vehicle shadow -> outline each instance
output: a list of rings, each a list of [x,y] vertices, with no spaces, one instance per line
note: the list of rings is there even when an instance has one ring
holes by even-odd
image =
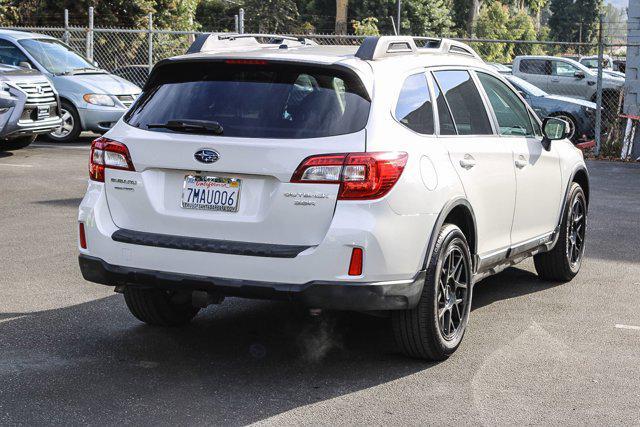
[[[29,314],[13,313],[0,317],[0,383],[0,423],[56,423],[51,414],[68,425],[88,422],[146,424],[188,423],[247,424],[299,407],[383,384],[437,366],[399,355],[392,340],[388,319],[353,313],[327,313],[321,317],[311,318],[304,309],[286,303],[230,299],[205,311],[189,327],[162,329],[143,325],[130,316],[120,295],[63,308]],[[495,301],[545,289],[533,274],[510,268],[505,275],[488,279],[476,288],[474,310]]]
[[[13,156],[13,153],[10,151],[3,151],[3,149],[1,145],[0,146],[0,158],[3,158]]]

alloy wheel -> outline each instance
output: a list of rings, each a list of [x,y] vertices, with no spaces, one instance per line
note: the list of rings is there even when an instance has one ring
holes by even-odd
[[[457,334],[463,330],[466,322],[468,298],[470,285],[470,271],[467,259],[464,254],[463,249],[453,243],[449,248],[443,261],[441,267],[437,292],[438,316],[438,326],[443,337],[447,340],[451,340],[455,338]]]
[[[51,135],[57,138],[64,138],[68,136],[73,130],[75,124],[73,115],[70,112],[63,108],[60,109],[62,120],[61,126],[51,132]]]
[[[574,267],[579,264],[584,250],[584,245],[586,226],[586,206],[584,198],[579,195],[574,198],[568,218],[568,224],[566,250],[567,259],[572,267]]]

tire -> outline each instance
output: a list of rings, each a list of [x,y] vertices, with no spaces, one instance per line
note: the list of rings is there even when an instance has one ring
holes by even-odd
[[[539,277],[544,280],[558,282],[567,282],[573,279],[579,271],[584,253],[587,217],[587,206],[585,194],[581,186],[574,182],[570,189],[567,208],[564,213],[560,229],[560,234],[555,246],[551,251],[534,255],[534,265]]]
[[[577,129],[576,121],[573,116],[567,113],[562,112],[551,115],[552,116],[566,121],[569,123],[571,131],[570,135],[567,137],[574,145],[578,141],[578,137],[579,133]]]
[[[31,136],[27,136],[9,140],[8,141],[0,142],[0,149],[13,150],[21,149],[26,147],[35,141],[37,137],[35,134]]]
[[[78,138],[82,130],[79,116],[75,106],[66,101],[62,101],[60,114],[61,114],[63,121],[63,125],[59,128],[47,135],[48,139],[54,142],[58,142],[65,143],[73,141]]]
[[[419,302],[414,309],[393,311],[391,320],[395,339],[401,351],[408,356],[433,361],[444,360],[454,353],[461,343],[468,321],[471,304],[472,284],[472,261],[466,237],[456,225],[446,223],[439,232],[432,257],[427,268],[425,281]],[[452,325],[454,328],[457,319],[458,326],[452,332]],[[463,287],[457,287],[455,278]],[[449,275],[449,269],[454,272]],[[439,279],[445,279],[445,283]]]
[[[177,294],[173,292],[160,289],[155,289],[139,288],[128,286],[124,292],[125,301],[131,313],[140,320],[150,325],[161,326],[180,326],[189,323],[195,316],[199,312],[199,308],[196,308],[191,305],[190,294]],[[188,298],[178,298],[184,296]]]

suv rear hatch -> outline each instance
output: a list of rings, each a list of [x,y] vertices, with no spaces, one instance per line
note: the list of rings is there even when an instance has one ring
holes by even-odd
[[[323,239],[333,218],[339,185],[323,183],[291,183],[291,177],[304,159],[312,155],[365,151],[365,131],[370,105],[367,93],[357,76],[345,68],[276,63],[254,60],[236,60],[199,62],[175,62],[156,67],[142,95],[119,125],[107,135],[128,148],[136,172],[107,168],[105,176],[107,200],[114,223],[122,229],[177,236],[287,245],[318,245]]]

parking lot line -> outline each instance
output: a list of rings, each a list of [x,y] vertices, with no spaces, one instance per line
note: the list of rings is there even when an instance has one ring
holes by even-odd
[[[0,163],[0,166],[20,167],[29,168],[33,167],[33,165],[21,164],[14,164],[4,163]]]
[[[640,326],[631,325],[617,324],[616,323],[615,328],[621,329],[634,330],[640,331]]]

